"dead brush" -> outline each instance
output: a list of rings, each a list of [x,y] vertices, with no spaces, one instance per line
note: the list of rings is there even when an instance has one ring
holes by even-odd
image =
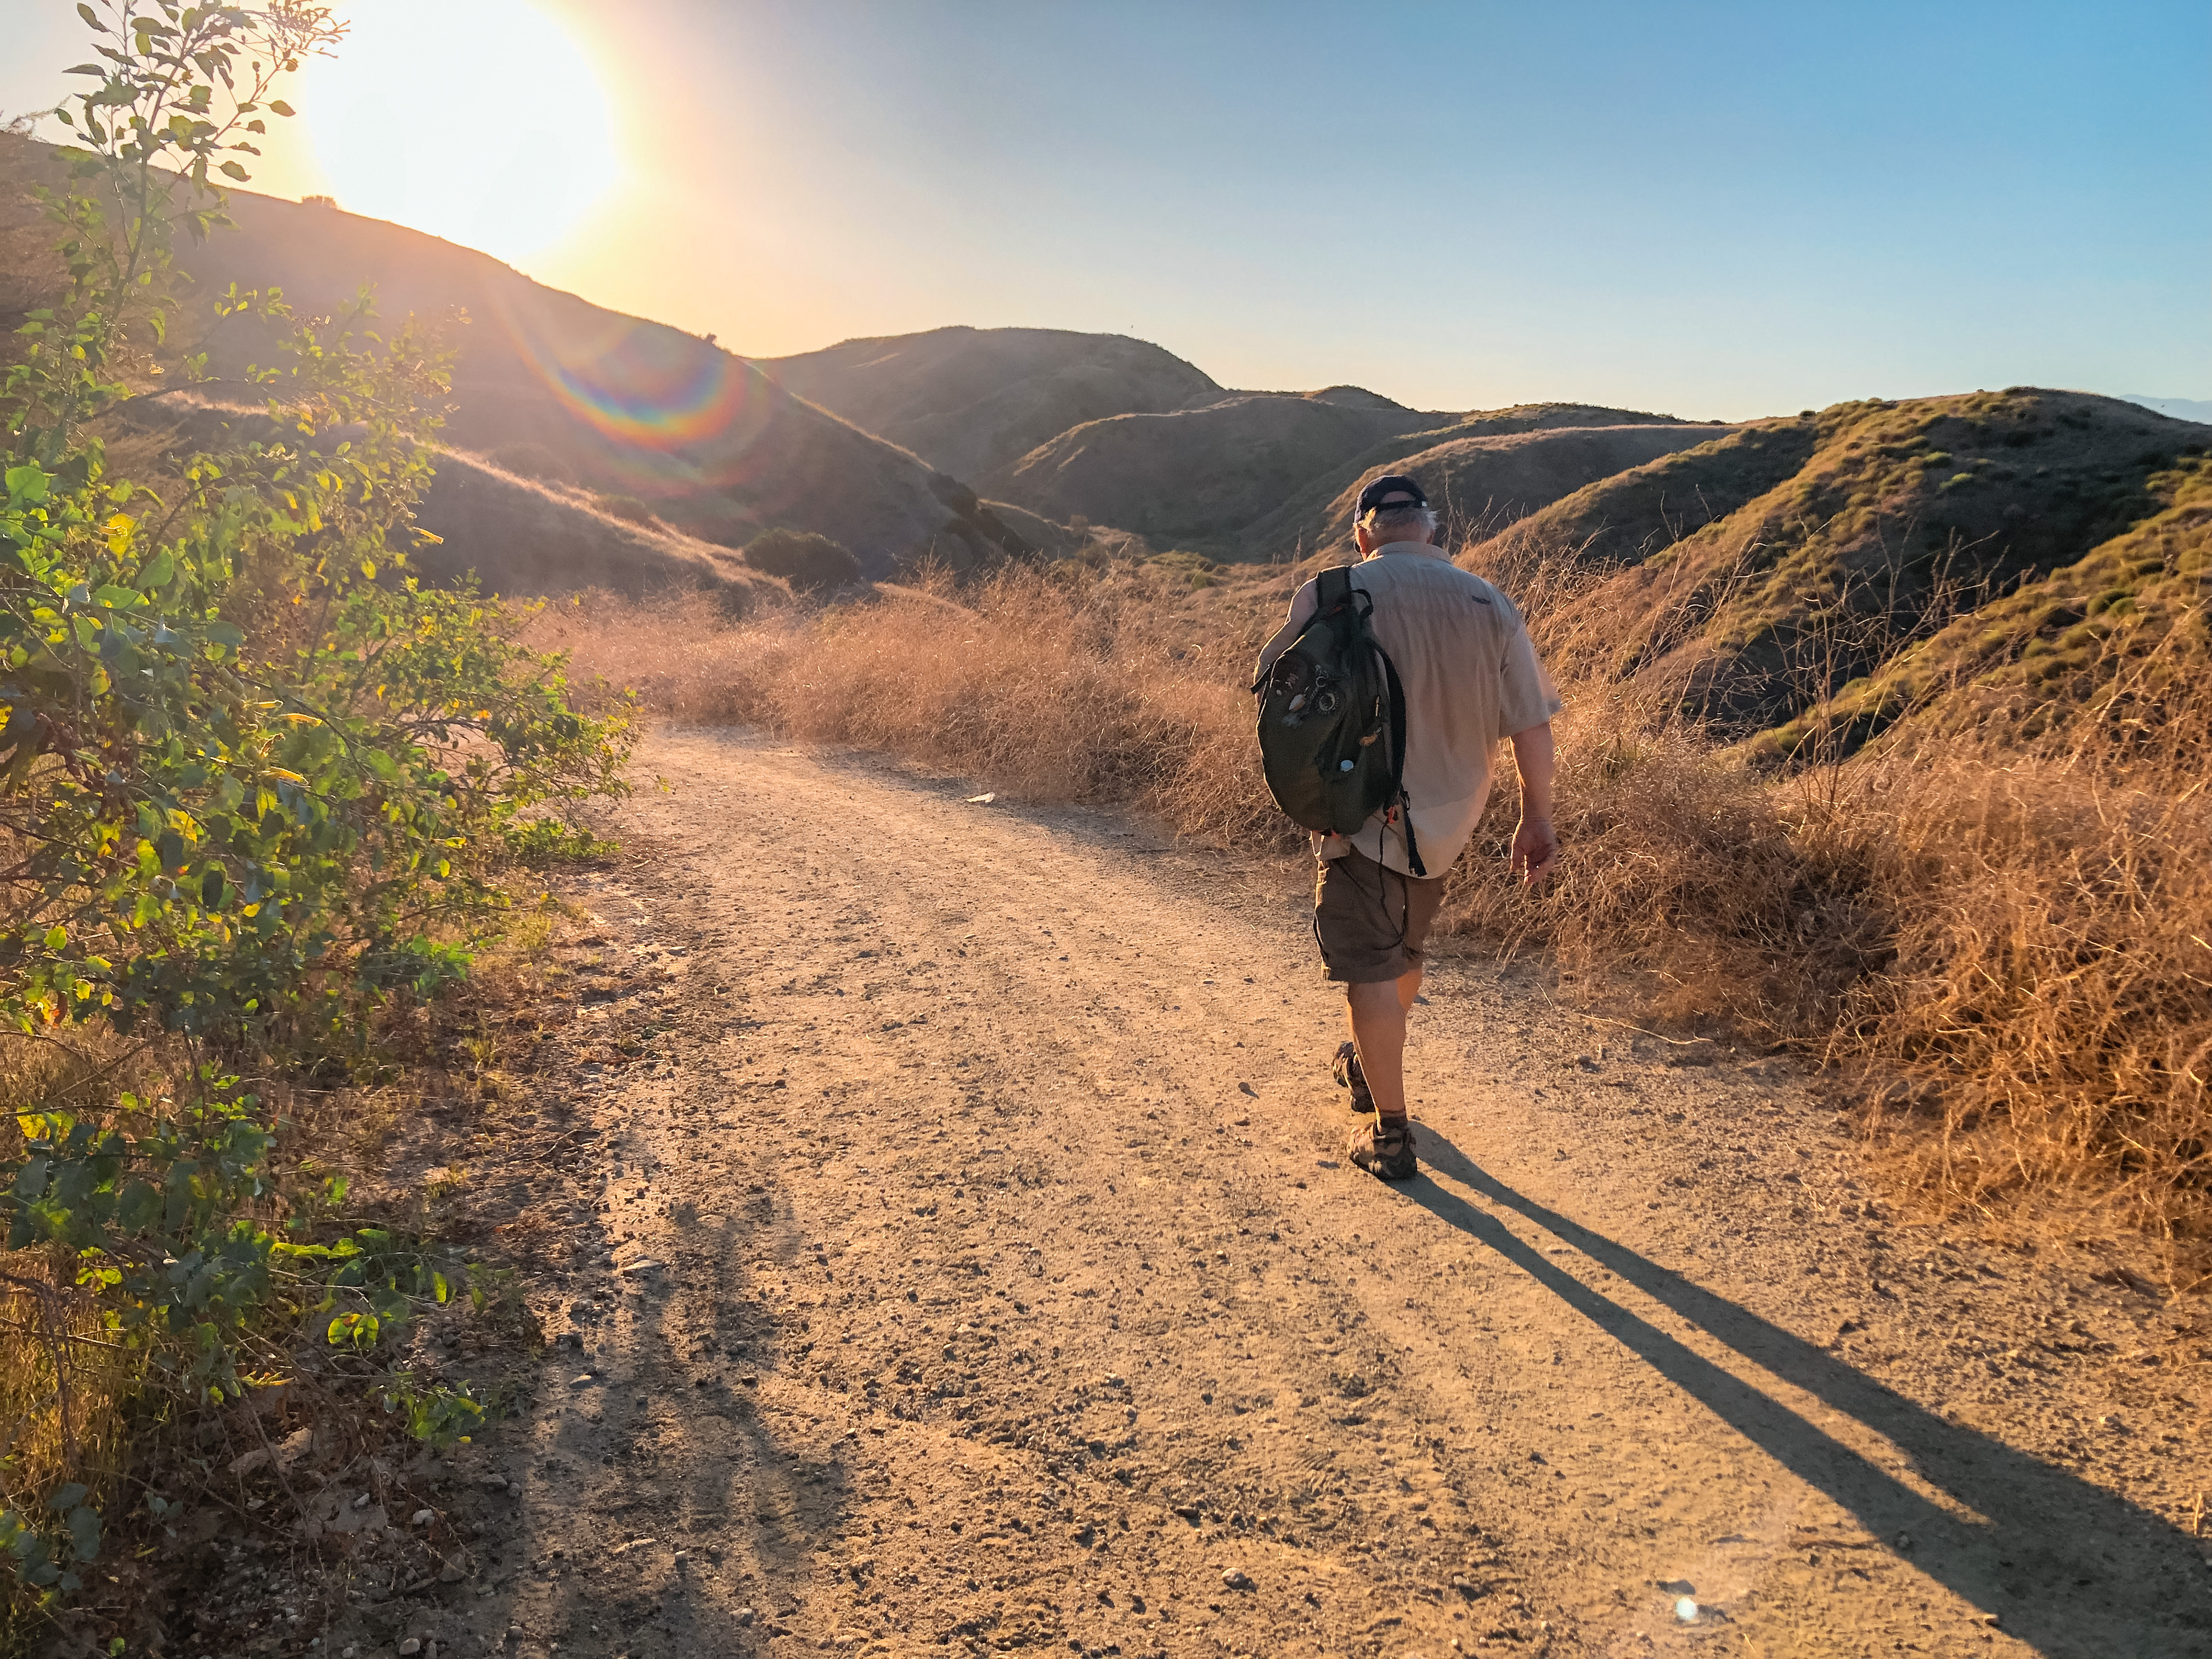
[[[0,1508],[51,1524],[64,1518],[49,1507],[52,1498],[75,1486],[96,1508],[119,1488],[131,1457],[131,1429],[146,1368],[144,1354],[124,1346],[106,1327],[96,1298],[79,1279],[80,1260],[65,1248],[49,1245],[0,1252]],[[98,1111],[125,1090],[143,1089],[153,1072],[146,1043],[126,1041],[110,1031],[85,1029],[58,1036],[12,1032],[0,1035],[0,1158],[22,1151],[18,1115],[49,1110]],[[35,1594],[10,1571],[0,1574],[0,1652],[17,1650],[46,1626]]]
[[[940,574],[882,590],[871,603],[771,609],[733,624],[691,596],[671,594],[646,605],[594,594],[580,605],[550,607],[532,623],[532,645],[572,651],[578,673],[635,688],[647,707],[686,721],[750,723],[807,741],[887,752],[1044,800],[1136,804],[1160,814],[1181,833],[1291,844],[1260,776],[1243,678],[1251,666],[1249,629],[1229,640],[1196,635],[1173,606],[1188,597],[1164,577],[1127,564],[1095,571],[1071,563],[1057,573],[1013,566],[963,586]]]
[[[598,714],[611,711],[623,688],[635,691],[641,705],[656,714],[690,722],[710,723],[730,719],[728,681],[738,667],[731,648],[736,625],[712,596],[693,588],[672,588],[641,601],[598,589],[548,603],[526,619],[520,637],[532,649],[568,653],[574,705]]]
[[[1504,860],[1520,809],[1508,750],[1500,750],[1500,781],[1476,836],[1476,856],[1453,870],[1443,917],[1454,929],[1497,939],[1506,952],[1546,952],[1585,996],[1632,1005],[1638,1021],[1734,1033],[1767,1045],[1802,1045],[1824,1035],[1838,994],[1884,957],[1886,926],[1855,850],[1805,840],[1789,798],[1707,724],[1684,712],[1678,686],[1613,678],[1615,619],[1596,600],[1613,573],[1587,557],[1587,545],[1557,544],[1525,531],[1483,544],[1471,564],[1519,604],[1542,659],[1566,672],[1560,689],[1567,710],[1556,726],[1559,750],[1558,827],[1568,853],[1556,878],[1531,891],[1510,878]],[[1662,639],[1688,633],[1711,596],[1686,585],[1650,628]]]
[[[1872,1083],[1869,1124],[1937,1194],[1981,1208],[2028,1194],[2053,1204],[2072,1226],[2107,1223],[2145,1229],[2179,1246],[2176,1272],[2191,1271],[2212,1231],[2212,691],[2201,675],[2171,675],[2160,657],[2189,648],[2185,627],[2147,656],[2106,666],[2094,706],[2060,728],[2063,739],[2027,752],[1990,738],[1932,733],[1857,757],[1849,765],[1880,777],[1878,808],[1831,824],[1830,834],[1856,842],[1893,921],[1893,961],[1848,990],[1826,1047],[1829,1056],[1862,1069]],[[2141,688],[2160,685],[2154,713]]]

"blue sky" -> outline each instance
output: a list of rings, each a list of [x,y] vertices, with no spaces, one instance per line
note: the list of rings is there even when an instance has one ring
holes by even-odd
[[[607,88],[626,178],[558,243],[510,258],[537,276],[764,356],[956,322],[1127,331],[1162,343],[1231,386],[1300,388],[1354,381],[1423,408],[1462,409],[1554,397],[1732,418],[1838,401],[2028,383],[2212,398],[2212,5],[2190,3],[1516,4],[956,3],[951,0],[538,0],[586,49]],[[37,10],[64,65],[78,56],[64,0],[0,0],[10,20]],[[24,51],[0,75],[0,108],[45,100]],[[476,72],[424,48],[441,97]],[[269,182],[308,182],[313,166],[273,155]],[[495,97],[527,96],[494,68]]]

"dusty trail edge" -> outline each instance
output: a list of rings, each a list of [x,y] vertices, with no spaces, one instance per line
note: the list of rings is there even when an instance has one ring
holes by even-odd
[[[356,1583],[325,1650],[580,1656],[1053,1650],[1088,1655],[2206,1654],[2212,1582],[2191,1511],[2212,1481],[2199,1435],[2208,1352],[2193,1313],[2132,1289],[2112,1249],[2011,1249],[1872,1202],[1855,1150],[1788,1063],[1640,1037],[1554,1001],[1537,974],[1473,958],[1439,965],[1408,1054],[1425,1176],[1391,1189],[1342,1164],[1348,1117],[1325,1075],[1341,1000],[1317,979],[1295,872],[1182,847],[1112,813],[969,802],[973,787],[730,731],[657,733],[639,767],[665,780],[614,817],[626,858],[574,887],[592,931],[566,947],[621,967],[574,1028],[657,1033],[650,1061],[542,1069],[540,1095],[472,1169],[480,1218],[529,1238],[522,1285],[550,1346],[536,1389],[514,1420],[411,1474],[439,1492],[455,1550],[440,1584]]]

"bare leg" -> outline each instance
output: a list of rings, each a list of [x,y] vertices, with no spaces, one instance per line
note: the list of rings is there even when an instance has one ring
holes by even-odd
[[[1395,981],[1400,1006],[1408,1015],[1418,996],[1422,981],[1423,970],[1417,966]],[[1350,1008],[1347,996],[1347,1020],[1350,1030]],[[1357,1043],[1357,1031],[1353,1029],[1355,1048]],[[1352,988],[1347,986],[1347,993]]]
[[[1420,982],[1420,970],[1416,968],[1395,981],[1346,986],[1348,1018],[1362,1073],[1381,1121],[1401,1124],[1407,1119],[1402,1064],[1408,1012]]]

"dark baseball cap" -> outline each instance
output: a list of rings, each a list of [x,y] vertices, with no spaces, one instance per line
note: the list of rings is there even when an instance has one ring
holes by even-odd
[[[1360,493],[1355,516],[1363,517],[1370,511],[1384,505],[1384,497],[1400,495],[1410,496],[1410,501],[1389,502],[1392,507],[1428,507],[1427,499],[1422,487],[1412,477],[1402,475],[1384,475],[1369,483]]]

